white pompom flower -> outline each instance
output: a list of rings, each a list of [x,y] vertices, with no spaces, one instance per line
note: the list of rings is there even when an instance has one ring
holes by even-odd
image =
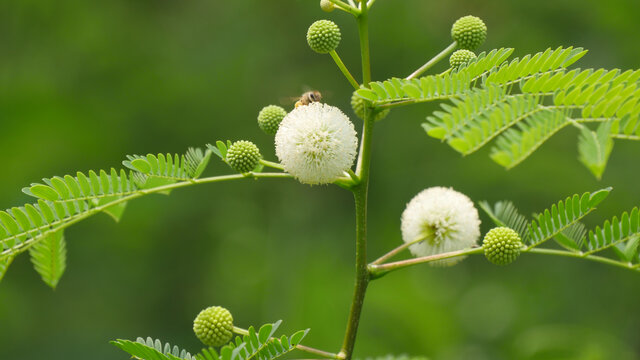
[[[333,182],[343,175],[353,165],[357,150],[357,136],[353,125],[347,116],[338,108],[325,104],[316,102],[305,106],[300,106],[292,111],[283,119],[275,136],[276,155],[286,171],[302,183],[311,184],[325,184]]]
[[[480,236],[480,223],[478,212],[473,203],[467,196],[452,189],[441,187],[431,187],[420,192],[409,202],[401,218],[401,227],[403,242],[408,243],[424,238],[424,240],[408,247],[414,257],[427,256],[469,248],[476,244]],[[460,261],[462,257],[448,259],[431,262],[432,265],[452,265]]]

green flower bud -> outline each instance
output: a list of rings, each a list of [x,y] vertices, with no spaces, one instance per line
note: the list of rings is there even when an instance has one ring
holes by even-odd
[[[254,143],[242,140],[233,143],[229,148],[227,152],[226,159],[227,163],[235,170],[241,173],[247,173],[252,171],[258,165],[260,160],[262,157],[258,148]]]
[[[450,57],[449,61],[452,68],[456,68],[463,64],[468,62],[476,58],[476,56],[472,51],[461,49],[463,50],[458,50],[453,53]]]
[[[320,0],[320,6],[323,11],[327,12],[331,12],[335,9],[335,5],[331,2],[328,0]]]
[[[360,97],[354,92],[351,99],[351,105],[354,112],[359,118],[364,119],[364,115],[366,100]],[[386,117],[389,113],[391,109],[385,109],[381,110],[377,109],[379,110],[375,110],[373,116],[375,121],[379,121]]]
[[[197,337],[206,345],[214,347],[219,347],[229,342],[233,335],[233,318],[230,312],[225,308],[217,306],[209,307],[201,311],[194,320],[193,329]]]
[[[457,43],[460,48],[470,50],[474,50],[486,40],[487,32],[487,28],[484,22],[480,18],[469,15],[470,16],[465,16],[459,19],[453,24],[451,32],[452,37]]]
[[[280,123],[284,118],[287,114],[286,110],[279,106],[274,105],[270,105],[263,108],[259,113],[257,118],[260,129],[264,131],[266,134],[273,135],[277,132]]]
[[[334,22],[327,20],[320,20],[313,23],[309,28],[307,34],[307,41],[311,49],[318,53],[324,54],[336,49],[340,43],[341,37],[341,33],[339,27]]]
[[[483,247],[486,258],[492,263],[498,265],[507,265],[515,261],[520,254],[520,250],[523,245],[517,232],[507,227],[498,227],[489,231],[485,236],[483,242]]]

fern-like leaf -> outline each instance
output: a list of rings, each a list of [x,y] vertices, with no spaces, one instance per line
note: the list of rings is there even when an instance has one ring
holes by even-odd
[[[50,287],[55,289],[66,268],[66,244],[63,231],[59,230],[51,233],[46,236],[39,242],[29,249],[30,255],[34,268],[40,275],[43,281]]]
[[[607,197],[612,188],[606,188],[591,193],[587,192],[580,196],[576,194],[564,200],[552,205],[551,209],[546,209],[532,221],[528,228],[529,236],[527,244],[529,248],[537,246],[554,237],[577,222],[595,209],[598,204]]]
[[[526,217],[520,214],[512,202],[508,201],[499,201],[492,206],[486,201],[482,201],[478,203],[480,207],[486,213],[497,226],[508,227],[517,232],[520,236],[523,242],[527,243],[529,235],[527,231],[529,222]]]
[[[126,167],[139,172],[151,178],[160,179],[164,179],[163,184],[173,183],[173,182],[198,178],[210,160],[211,150],[203,151],[199,149],[190,148],[185,155],[157,154],[159,155],[149,154],[145,156],[133,155],[127,156],[128,160],[122,162]],[[154,186],[159,186],[158,182],[154,182]]]
[[[623,260],[630,261],[633,257],[634,253],[637,249],[637,238],[640,237],[640,218],[638,208],[634,208],[630,213],[624,212],[619,219],[614,217],[610,220],[606,220],[602,226],[597,226],[594,230],[590,230],[586,242],[588,253],[598,252],[608,248],[613,247],[626,242],[633,242],[634,244],[630,250],[631,254],[624,253],[628,247],[624,246],[622,253],[625,255]]]
[[[554,50],[548,48],[545,52],[540,52],[532,56],[528,55],[520,59],[515,59],[509,63],[504,63],[498,68],[490,73],[486,78],[485,83],[504,84],[519,81],[524,78],[548,72],[552,72],[564,69],[571,65],[585,55],[587,51],[580,48],[564,48],[560,47]]]
[[[508,129],[505,133],[499,136],[491,153],[491,158],[497,163],[508,169],[512,168],[522,162],[528,157],[553,135],[570,123],[562,111],[544,109],[543,111],[535,112],[523,122],[517,124],[518,129],[512,128]]]
[[[227,355],[237,351],[237,356],[233,359],[242,360],[248,360],[252,359],[265,360],[270,360],[275,359],[293,350],[299,344],[309,331],[309,329],[299,331],[288,337],[284,336],[275,339],[273,336],[281,323],[281,320],[275,323],[262,325],[257,332],[252,326],[248,330],[248,334],[241,337],[237,337],[235,342],[225,346],[221,350],[222,360],[231,360],[226,358]]]
[[[140,337],[134,342],[132,341],[119,339],[111,342],[114,345],[126,352],[130,354],[133,358],[141,360],[196,360],[188,351],[179,349],[177,346],[170,347],[172,346],[168,343],[163,344],[160,340],[154,340],[149,337],[146,340]]]
[[[8,269],[13,260],[13,257],[8,257],[8,258],[0,260],[0,282],[8,270]]]

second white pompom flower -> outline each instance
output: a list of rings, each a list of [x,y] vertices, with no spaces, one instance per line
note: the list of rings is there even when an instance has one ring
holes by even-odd
[[[351,168],[355,159],[357,148],[357,141],[356,132],[353,125],[345,114],[336,107],[320,103],[313,103],[306,106],[300,106],[288,114],[281,123],[275,138],[276,154],[285,170],[301,182],[308,184],[325,184],[330,183],[343,176],[345,171]]]
[[[480,235],[480,222],[478,213],[472,202],[467,196],[452,189],[440,187],[433,187],[424,190],[415,196],[408,204],[401,218],[401,227],[403,242],[408,243],[420,239],[424,240],[408,247],[414,256],[428,256],[468,248],[476,244]],[[434,265],[450,265],[460,261],[460,257],[433,262]]]

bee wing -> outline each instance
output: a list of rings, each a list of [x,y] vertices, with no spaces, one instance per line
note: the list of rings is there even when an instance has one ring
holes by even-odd
[[[282,97],[279,99],[279,103],[282,105],[289,105],[293,104],[299,100],[300,99],[299,95],[298,97]]]

